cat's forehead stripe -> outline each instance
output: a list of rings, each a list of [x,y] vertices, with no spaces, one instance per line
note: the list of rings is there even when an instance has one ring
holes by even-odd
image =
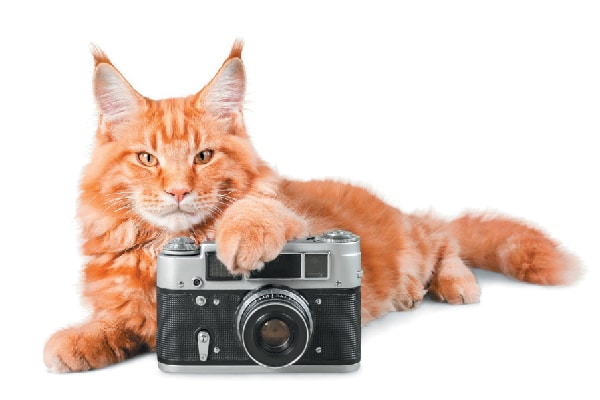
[[[149,136],[147,141],[153,149],[159,149],[172,141],[178,139],[183,139],[194,145],[195,139],[189,137],[194,135],[193,122],[188,121],[194,117],[187,115],[182,99],[168,99],[155,102],[155,109],[153,114],[152,129],[147,132]]]
[[[151,152],[164,152],[173,153],[173,143],[178,142],[176,153],[181,153],[183,145],[190,154],[197,152],[199,146],[205,139],[198,123],[198,119],[196,114],[190,113],[189,108],[185,106],[183,99],[168,99],[154,102],[153,107],[152,118],[144,130],[144,144]]]
[[[185,121],[184,114],[184,108],[179,99],[170,99],[161,102],[162,116],[161,121],[163,128],[163,134],[166,136],[164,140],[165,142],[172,139],[185,135],[184,122]]]
[[[158,146],[157,140],[159,135],[155,133],[153,128],[151,128],[147,127],[144,132],[145,141],[145,145],[153,152],[157,152]]]

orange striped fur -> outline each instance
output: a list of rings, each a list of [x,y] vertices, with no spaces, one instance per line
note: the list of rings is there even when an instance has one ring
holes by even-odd
[[[278,176],[254,151],[245,129],[242,110],[245,90],[245,74],[241,59],[242,41],[236,41],[228,57],[209,84],[195,95],[155,101],[144,97],[135,91],[100,49],[92,47],[95,63],[93,88],[99,111],[99,120],[94,151],[82,177],[79,213],[83,238],[82,250],[87,259],[83,277],[83,295],[94,310],[87,321],[55,333],[46,344],[43,360],[51,371],[79,371],[103,367],[123,360],[137,353],[154,349],[156,322],[155,285],[155,257],[163,245],[173,236],[186,235],[199,241],[216,238],[219,258],[235,273],[245,273],[276,256],[286,240],[335,228],[351,230],[361,236],[364,274],[362,321],[366,323],[390,311],[414,309],[428,292],[436,299],[454,304],[478,303],[480,290],[468,265],[500,272],[517,279],[540,284],[562,284],[573,281],[578,271],[576,259],[561,250],[559,245],[538,230],[519,222],[498,216],[470,215],[448,222],[431,215],[408,215],[388,205],[363,188],[335,181],[291,181]]]

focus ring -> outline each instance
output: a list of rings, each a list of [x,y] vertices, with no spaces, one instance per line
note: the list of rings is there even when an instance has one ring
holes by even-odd
[[[237,311],[237,328],[239,338],[248,356],[256,363],[264,366],[274,368],[283,367],[293,364],[304,354],[313,331],[313,322],[308,302],[299,294],[287,288],[273,287],[264,287],[250,293],[245,297]],[[276,324],[285,324],[285,346],[273,347],[265,344],[264,336],[264,328],[271,322]]]

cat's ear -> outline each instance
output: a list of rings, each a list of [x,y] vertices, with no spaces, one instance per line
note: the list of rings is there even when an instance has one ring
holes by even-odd
[[[139,94],[133,88],[122,75],[113,65],[103,51],[93,45],[91,49],[94,57],[95,64],[95,68],[93,80],[93,90],[95,99],[102,118],[106,121],[112,123],[126,122],[131,119],[141,111],[144,103],[144,98]]]
[[[235,41],[229,56],[213,79],[198,95],[198,101],[197,106],[218,117],[226,118],[242,112],[246,86],[246,79],[244,67],[241,58],[241,54],[243,46],[243,42],[239,39]]]

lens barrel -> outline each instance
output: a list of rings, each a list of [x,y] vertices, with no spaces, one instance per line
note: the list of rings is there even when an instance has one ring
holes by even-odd
[[[313,321],[308,303],[301,294],[287,287],[273,286],[265,286],[249,293],[244,298],[237,311],[237,322],[238,336],[248,356],[256,363],[267,367],[276,368],[283,367],[294,364],[303,355],[306,350],[313,331]]]

